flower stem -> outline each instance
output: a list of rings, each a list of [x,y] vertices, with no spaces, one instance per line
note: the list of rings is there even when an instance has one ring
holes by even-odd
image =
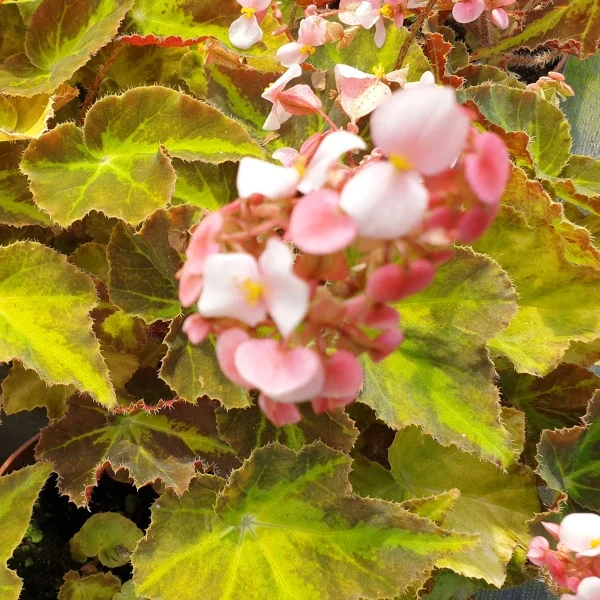
[[[397,70],[401,68],[407,55],[411,45],[424,23],[425,20],[429,13],[434,7],[437,1],[438,0],[430,0],[423,9],[414,23],[400,50],[398,57],[394,66],[393,70]]]

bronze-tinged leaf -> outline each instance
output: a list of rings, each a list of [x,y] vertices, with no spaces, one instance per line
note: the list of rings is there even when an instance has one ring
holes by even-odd
[[[343,598],[377,599],[398,594],[412,584],[423,582],[426,573],[437,560],[468,547],[472,542],[471,536],[451,534],[389,502],[361,498],[349,493],[348,476],[352,460],[346,455],[319,443],[304,447],[300,454],[275,443],[259,449],[226,482],[212,476],[200,475],[180,499],[168,491],[152,509],[152,524],[133,556],[134,582],[138,595],[165,600],[223,600],[260,600],[269,599],[336,600]]]
[[[439,33],[427,33],[425,36],[425,53],[431,64],[435,78],[438,83],[451,86],[458,89],[465,81],[463,77],[450,73],[448,67],[449,56],[453,48],[453,44],[445,40],[443,36]]]
[[[195,474],[194,462],[201,460],[204,465],[213,465],[220,472],[227,474],[238,462],[232,449],[218,438],[214,404],[207,400],[195,405],[178,402],[168,402],[153,408],[137,405],[111,413],[82,397],[71,402],[66,415],[43,430],[36,452],[39,457],[53,462],[60,477],[59,486],[77,505],[86,505],[103,467],[107,462],[115,469],[126,468],[137,487],[159,480],[167,487],[172,488],[179,494],[184,493]]]
[[[77,571],[69,571],[64,577],[64,582],[59,591],[58,600],[112,600],[114,595],[121,590],[121,584],[120,580],[110,573],[99,573],[85,577],[81,577]]]
[[[48,122],[54,115],[54,106],[53,99],[44,93],[30,98],[0,96],[0,142],[33,139],[38,139],[47,129]]]
[[[182,329],[183,317],[178,317],[172,321],[165,342],[169,349],[162,362],[160,377],[177,393],[179,397],[189,402],[195,402],[198,397],[205,396],[218,400],[226,409],[249,407],[251,403],[248,392],[232,383],[223,373],[217,361],[214,341],[211,337],[199,345],[191,344]]]
[[[220,435],[236,452],[241,459],[248,458],[254,449],[276,442],[299,452],[303,446],[319,440],[331,447],[349,453],[353,447],[359,432],[351,418],[342,410],[316,415],[308,402],[298,406],[303,419],[299,424],[277,427],[270,423],[258,406],[243,409],[217,410],[217,424]]]
[[[583,424],[569,429],[547,430],[543,432],[538,448],[537,460],[539,465],[538,471],[551,489],[566,491],[571,499],[589,510],[600,511],[600,392],[596,392],[589,404]]]

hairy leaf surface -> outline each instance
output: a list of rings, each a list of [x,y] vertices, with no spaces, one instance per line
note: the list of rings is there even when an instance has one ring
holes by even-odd
[[[397,351],[380,363],[366,362],[364,390],[359,400],[371,406],[385,423],[397,429],[413,424],[419,425],[446,445],[451,443],[507,465],[513,457],[508,434],[500,423],[497,387],[493,384],[494,370],[484,343],[506,327],[516,310],[516,296],[507,276],[494,261],[467,250],[459,250],[454,259],[438,271],[435,281],[427,290],[400,303],[398,307],[402,317],[406,339]]]
[[[153,524],[133,557],[135,586],[139,594],[166,600],[195,600],[200,592],[206,600],[239,599],[256,600],[268,597],[273,599],[332,600],[347,597],[382,598],[400,593],[440,557],[469,545],[469,537],[451,534],[393,504],[350,495],[347,477],[351,461],[346,455],[320,444],[306,446],[299,454],[276,443],[256,451],[240,470],[234,472],[228,482],[209,476],[200,476],[179,500],[170,492],[161,498],[159,507],[153,508]]]
[[[81,577],[77,571],[69,571],[64,578],[64,582],[59,592],[58,600],[112,600],[115,593],[119,592],[121,588],[121,584],[118,578],[109,573],[99,573],[85,577]]]

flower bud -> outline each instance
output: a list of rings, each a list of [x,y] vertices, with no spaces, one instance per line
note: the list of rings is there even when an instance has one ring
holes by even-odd
[[[287,90],[280,93],[278,98],[284,110],[293,115],[300,116],[312,114],[320,112],[322,108],[322,104],[320,100],[308,85],[300,84],[292,87]]]

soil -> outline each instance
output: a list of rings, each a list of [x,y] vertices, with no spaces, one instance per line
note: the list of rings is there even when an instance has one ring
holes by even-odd
[[[103,474],[91,497],[90,510],[78,508],[65,497],[59,494],[56,484],[56,476],[51,477],[43,489],[34,507],[30,528],[24,540],[15,551],[8,564],[23,580],[24,586],[19,600],[56,600],[65,574],[70,570],[83,570],[84,574],[108,570],[96,561],[91,561],[85,565],[72,561],[69,549],[69,541],[79,530],[91,515],[100,512],[118,512],[135,522],[138,527],[145,531],[150,523],[150,507],[158,496],[150,485],[137,490],[130,484],[117,481]],[[131,565],[111,570],[117,576],[124,582],[131,578]]]

